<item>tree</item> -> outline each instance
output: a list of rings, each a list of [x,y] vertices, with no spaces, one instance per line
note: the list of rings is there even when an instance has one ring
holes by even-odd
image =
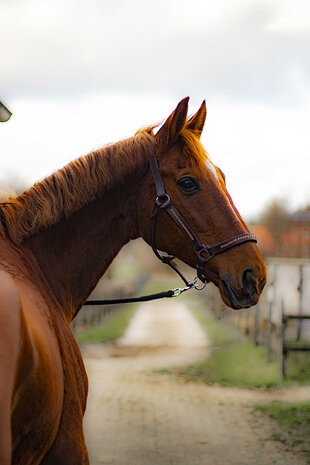
[[[259,223],[267,227],[270,231],[277,246],[277,251],[281,250],[281,240],[282,236],[286,229],[287,225],[287,220],[289,212],[286,204],[284,200],[278,199],[273,199],[265,208],[261,214],[259,219]]]

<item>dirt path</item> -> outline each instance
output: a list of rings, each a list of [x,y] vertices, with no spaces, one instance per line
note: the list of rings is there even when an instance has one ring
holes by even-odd
[[[85,421],[85,432],[92,465],[252,465],[287,465],[305,465],[307,460],[295,451],[289,451],[283,442],[272,439],[282,434],[276,424],[260,413],[249,408],[250,402],[270,399],[269,393],[184,383],[174,377],[151,373],[152,369],[193,363],[204,359],[209,353],[208,342],[200,327],[183,304],[172,302],[165,306],[162,302],[145,304],[138,310],[123,338],[117,343],[82,347],[90,384],[90,392]],[[273,398],[288,398],[284,392],[272,393]],[[299,396],[309,399],[309,390],[299,391]]]

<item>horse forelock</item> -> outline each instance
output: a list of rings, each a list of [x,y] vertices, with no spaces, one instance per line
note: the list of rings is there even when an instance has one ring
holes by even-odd
[[[184,127],[180,134],[180,137],[184,144],[183,152],[185,155],[187,157],[194,160],[199,166],[203,167],[208,159],[209,161],[209,156],[207,152],[204,148],[197,136],[193,131],[188,129]]]
[[[119,183],[134,170],[140,167],[147,166],[148,155],[152,149],[150,142],[150,132],[144,130],[135,136],[90,153],[75,160],[43,180],[37,183],[31,188],[15,198],[0,202],[0,233],[1,237],[8,236],[16,244],[20,244],[27,238],[48,227],[56,224],[61,220],[70,216],[73,212],[77,211]]]

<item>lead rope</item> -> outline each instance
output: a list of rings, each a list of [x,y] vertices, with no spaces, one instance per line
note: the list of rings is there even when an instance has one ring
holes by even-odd
[[[133,297],[116,299],[96,300],[89,300],[84,303],[85,306],[100,305],[110,305],[119,304],[132,303],[143,302],[165,298],[177,297],[184,292],[188,290],[194,286],[188,286],[183,288],[176,288],[172,290],[164,291],[157,293],[142,296],[138,297]]]

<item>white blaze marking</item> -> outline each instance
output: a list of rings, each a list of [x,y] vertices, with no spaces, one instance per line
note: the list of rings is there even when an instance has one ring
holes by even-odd
[[[215,178],[219,185],[221,186],[221,182],[220,181],[215,167],[211,161],[207,159],[205,163],[207,168],[212,174]],[[238,223],[240,223],[240,219],[238,217],[227,196],[223,191],[223,189],[222,188],[222,192],[224,195],[225,202],[233,214],[233,215],[236,219]]]
[[[220,182],[214,165],[208,160],[206,160],[205,164],[208,169],[213,175],[216,179],[219,184],[220,184]]]

